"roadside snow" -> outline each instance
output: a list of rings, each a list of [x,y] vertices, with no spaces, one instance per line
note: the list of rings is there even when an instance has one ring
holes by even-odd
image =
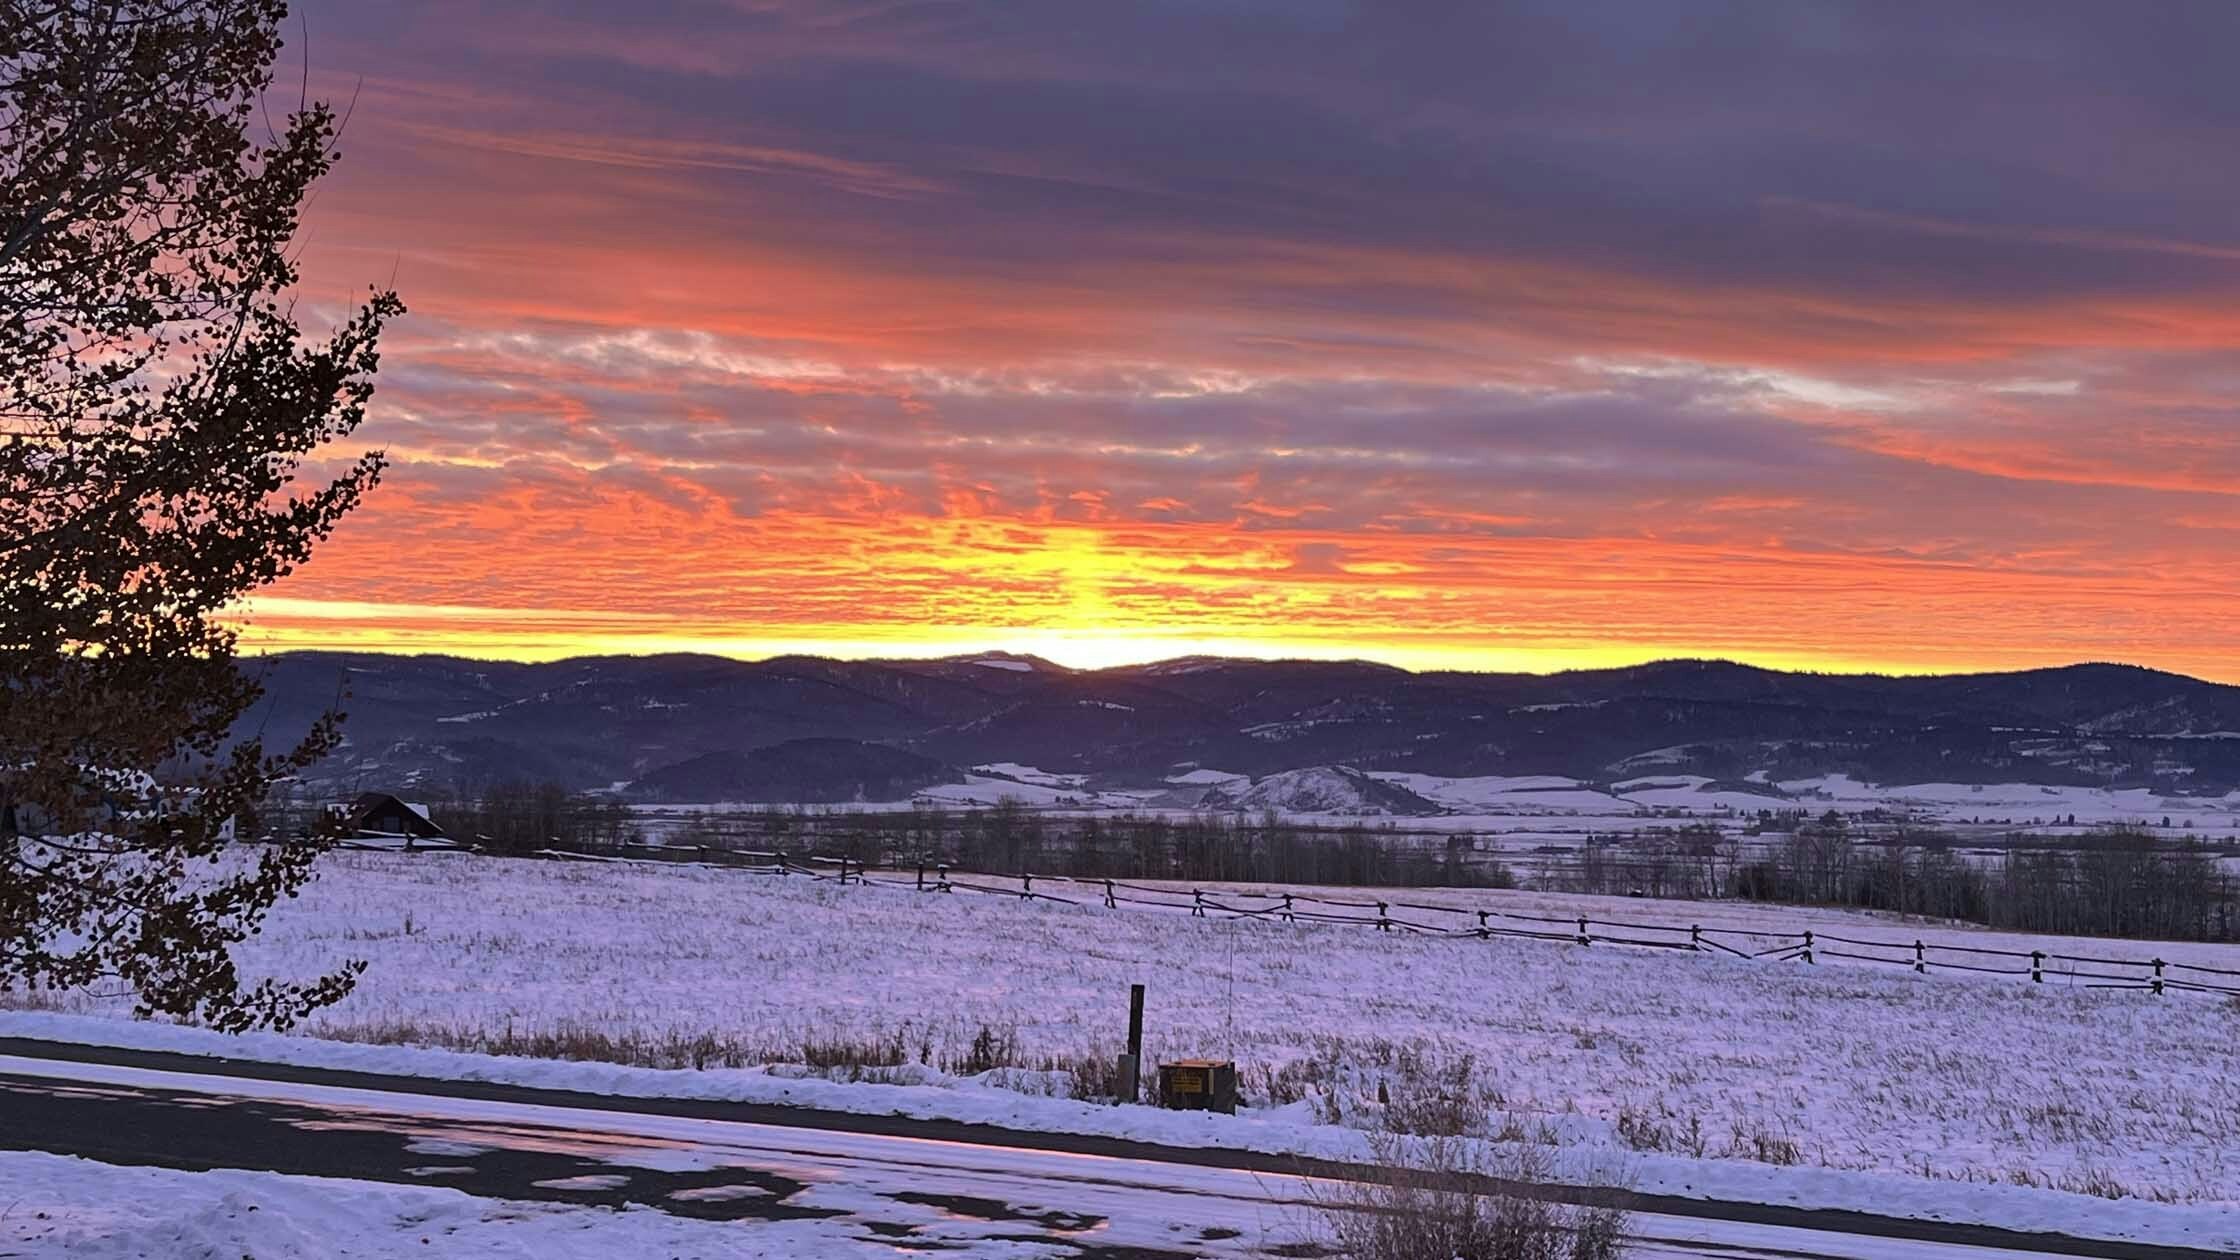
[[[439,1257],[517,1257],[526,1260],[611,1260],[615,1257],[670,1257],[680,1260],[821,1260],[894,1256],[893,1247],[853,1237],[853,1230],[827,1221],[759,1222],[745,1231],[728,1222],[685,1219],[650,1208],[606,1209],[478,1198],[450,1189],[224,1170],[200,1172],[118,1166],[40,1153],[0,1152],[0,1180],[7,1202],[0,1216],[0,1255],[77,1260],[318,1260],[345,1255],[370,1260]]]
[[[1304,1105],[1234,1118],[1015,1095],[975,1079],[938,1087],[790,1080],[742,1071],[668,1072],[593,1064],[497,1058],[390,1046],[352,1046],[286,1037],[225,1035],[161,1025],[106,1023],[56,1016],[0,1016],[0,1034],[236,1057],[307,1066],[562,1089],[618,1097],[671,1097],[809,1106],[826,1110],[991,1124],[1018,1130],[1090,1134],[1175,1146],[1232,1149],[1358,1161],[1371,1157],[1366,1137],[1355,1130],[1308,1123]],[[1605,1148],[1566,1146],[1557,1150],[1553,1176],[1577,1184],[1622,1184],[1635,1191],[1686,1198],[1839,1210],[2103,1239],[2240,1251],[2240,1204],[2166,1205],[2007,1185],[1921,1180],[1839,1170],[1614,1152]],[[524,1118],[530,1123],[567,1125],[573,1110],[531,1104],[424,1098],[428,1114]],[[134,1069],[7,1059],[6,1068],[101,1083],[170,1077]],[[666,1136],[705,1129],[709,1121],[604,1112],[600,1131]],[[345,1095],[375,1103],[390,1096],[360,1090],[249,1081],[220,1088],[254,1097]],[[377,1208],[392,1186],[233,1173],[200,1176],[353,1188],[332,1200],[347,1207],[366,1195]],[[68,1255],[228,1255],[220,1250],[70,1251]],[[823,1256],[858,1252],[756,1250],[722,1254]],[[84,1165],[64,1157],[0,1155],[0,1175],[18,1158]],[[603,1189],[608,1178],[570,1178],[582,1184],[554,1188]],[[172,1240],[196,1241],[205,1212]],[[470,1244],[440,1254],[493,1255]],[[345,1217],[346,1237],[366,1228],[364,1220]],[[446,1203],[442,1216],[459,1217],[465,1206]],[[577,1223],[604,1231],[612,1217]],[[335,1228],[331,1212],[313,1228]],[[575,1256],[528,1249],[516,1254]]]

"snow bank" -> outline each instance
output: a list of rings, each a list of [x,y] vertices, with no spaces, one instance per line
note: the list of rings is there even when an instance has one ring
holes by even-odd
[[[442,1257],[534,1257],[538,1260],[611,1260],[615,1257],[666,1257],[683,1260],[828,1260],[896,1254],[893,1248],[858,1240],[847,1226],[822,1220],[763,1222],[745,1230],[730,1222],[687,1219],[642,1206],[620,1210],[477,1198],[451,1189],[225,1170],[194,1172],[112,1165],[42,1153],[0,1152],[0,1179],[7,1201],[0,1213],[0,1254],[94,1260],[244,1260],[323,1260],[339,1255],[371,1260]]]

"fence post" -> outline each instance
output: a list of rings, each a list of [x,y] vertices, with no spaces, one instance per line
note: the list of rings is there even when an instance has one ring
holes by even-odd
[[[1120,1079],[1116,1088],[1117,1101],[1132,1104],[1139,1100],[1140,1092],[1141,1051],[1145,988],[1142,983],[1130,985],[1130,1003],[1127,1048],[1120,1061]]]
[[[948,874],[948,868],[945,863],[937,864],[937,891],[953,891],[949,885]]]
[[[782,850],[775,854],[778,872],[782,877],[789,874],[787,856]]]
[[[1192,913],[1193,917],[1205,917],[1205,911],[1202,890],[1193,889],[1193,908]]]
[[[1378,921],[1377,926],[1380,931],[1390,931],[1390,921],[1387,913],[1389,904],[1383,901],[1377,901]]]
[[[1803,932],[1803,943],[1802,959],[1809,964],[1816,962],[1813,955],[1814,933],[1808,929]]]
[[[1582,914],[1578,919],[1576,943],[1583,946],[1591,944],[1591,937],[1587,918]]]
[[[1283,902],[1282,917],[1285,922],[1295,922],[1293,911],[1293,895],[1287,891],[1283,896]]]
[[[2150,984],[2152,993],[2158,996],[2164,994],[2164,980],[2163,975],[2165,963],[2159,957],[2152,960],[2154,974]]]
[[[925,877],[926,869],[922,856],[917,863],[916,872],[916,891],[925,891]]]
[[[2031,953],[2031,978],[2034,983],[2043,983],[2043,963],[2044,955],[2042,951],[2034,950]]]
[[[1032,898],[1032,873],[1023,873],[1021,877],[1022,883],[1022,890],[1021,895],[1022,899]]]
[[[1108,878],[1104,880],[1104,897],[1106,909],[1117,909],[1117,903],[1114,891],[1113,881]]]
[[[1691,925],[1690,932],[1690,947],[1692,951],[1701,952],[1703,948],[1702,931],[1700,925]]]
[[[1478,922],[1477,935],[1482,939],[1486,939],[1490,935],[1487,921],[1489,912],[1479,909],[1476,913]]]
[[[1926,974],[1925,945],[1921,940],[1917,939],[1915,943],[1916,958],[1914,968],[1918,974]]]

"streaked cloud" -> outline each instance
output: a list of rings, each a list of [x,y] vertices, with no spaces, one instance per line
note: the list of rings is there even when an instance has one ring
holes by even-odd
[[[2240,679],[2230,538],[2240,477],[2240,157],[2240,92],[2224,63],[2240,11],[2175,3],[2138,22],[2087,4],[1676,6],[750,4],[514,5],[309,6],[316,79],[360,92],[342,166],[312,210],[307,296],[330,307],[393,270],[416,313],[392,341],[368,438],[396,460],[380,492],[258,618],[267,640],[549,653],[598,648],[1039,643],[1084,659],[1211,643],[1447,663],[1560,666],[1679,652],[1891,668],[2015,665],[2110,655]]]

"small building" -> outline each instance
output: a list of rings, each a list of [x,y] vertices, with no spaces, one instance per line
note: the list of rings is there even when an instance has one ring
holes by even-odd
[[[404,801],[391,793],[365,792],[350,802],[329,805],[329,812],[347,839],[362,844],[384,847],[453,847],[453,842],[439,825],[434,822],[426,805]]]

